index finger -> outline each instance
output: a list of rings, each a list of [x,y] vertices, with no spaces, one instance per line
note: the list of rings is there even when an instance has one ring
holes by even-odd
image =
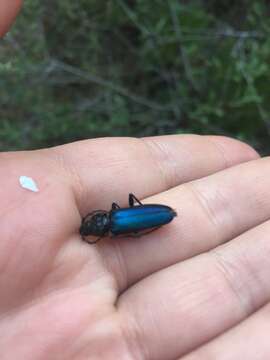
[[[11,24],[14,20],[21,6],[22,1],[20,0],[0,0],[0,37],[2,37],[9,28]]]
[[[80,212],[84,215],[88,212],[97,209],[109,209],[112,202],[117,202],[121,205],[127,204],[128,198],[128,193],[133,193],[139,198],[145,198],[183,183],[211,174],[242,162],[257,158],[257,154],[252,148],[245,144],[233,139],[215,136],[181,135],[150,137],[142,139],[130,138],[108,138],[82,141],[54,148],[50,154],[72,175],[74,192]]]

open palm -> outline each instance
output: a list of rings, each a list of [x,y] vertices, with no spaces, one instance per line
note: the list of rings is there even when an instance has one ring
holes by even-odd
[[[47,360],[62,359],[156,359],[238,359],[247,350],[246,359],[257,359],[246,344],[247,335],[256,336],[259,321],[263,321],[270,295],[269,278],[269,230],[270,202],[267,179],[270,171],[268,159],[258,160],[255,152],[243,143],[221,137],[169,136],[141,140],[121,138],[84,141],[51,149],[32,152],[2,153],[0,159],[1,181],[0,303],[0,339],[1,359]],[[146,202],[167,204],[177,210],[179,216],[170,224],[142,238],[107,238],[92,246],[82,241],[78,232],[82,216],[95,209],[109,209],[113,201],[126,206],[128,192],[133,192]],[[19,175],[32,176],[41,191],[33,193],[21,188],[18,183]],[[229,350],[230,344],[236,344],[234,348]],[[260,341],[267,342],[263,336]]]

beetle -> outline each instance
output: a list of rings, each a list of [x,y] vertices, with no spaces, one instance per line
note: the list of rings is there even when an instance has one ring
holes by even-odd
[[[177,214],[171,207],[165,205],[155,204],[143,204],[134,196],[136,195],[129,193],[129,207],[122,208],[116,203],[112,203],[111,211],[101,210],[96,210],[86,215],[82,220],[80,228],[80,234],[85,241],[91,244],[98,242],[103,237],[110,234],[113,236],[123,235],[140,236],[149,233],[166,224],[172,221]],[[94,241],[90,241],[85,238],[90,235],[99,237]],[[138,202],[138,206],[134,204]],[[146,233],[142,231],[147,230]]]

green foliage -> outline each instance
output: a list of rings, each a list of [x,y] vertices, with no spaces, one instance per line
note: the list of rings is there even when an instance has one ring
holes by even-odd
[[[28,0],[13,29],[0,44],[0,117],[0,149],[23,149],[44,147],[86,138],[105,136],[143,136],[161,134],[194,132],[204,134],[209,133],[222,134],[237,137],[249,142],[262,152],[269,152],[270,116],[269,86],[270,80],[269,62],[270,58],[270,7],[266,1],[197,0],[181,2],[174,0],[111,0],[107,1],[85,0],[48,1],[41,3],[36,0]]]

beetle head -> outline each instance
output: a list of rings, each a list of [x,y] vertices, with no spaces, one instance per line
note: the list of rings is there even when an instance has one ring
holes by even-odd
[[[86,236],[91,235],[100,237],[105,235],[109,230],[110,223],[110,219],[109,212],[102,210],[98,210],[88,214],[82,221],[82,223],[80,229],[80,233],[82,236]]]

